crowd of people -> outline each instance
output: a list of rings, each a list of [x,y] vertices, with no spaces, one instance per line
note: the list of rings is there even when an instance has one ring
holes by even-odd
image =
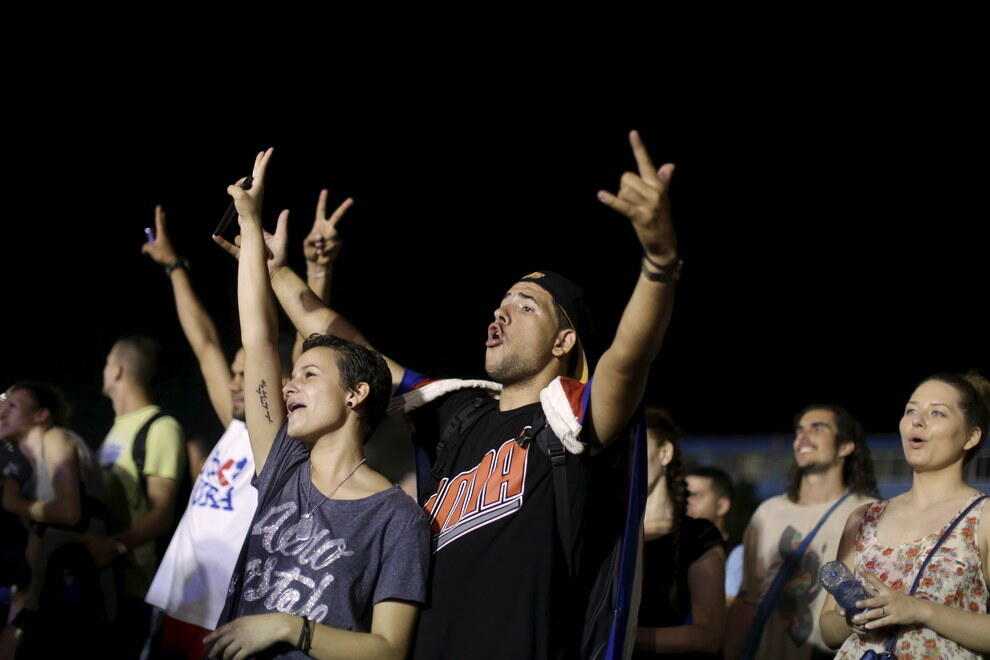
[[[656,166],[635,131],[629,137],[636,169],[623,175],[617,193],[599,192],[599,201],[627,218],[642,248],[641,269],[610,345],[598,357],[589,350],[590,315],[581,287],[558,273],[537,270],[518,279],[497,302],[486,340],[485,369],[491,380],[426,377],[375,351],[366,336],[328,303],[333,265],[341,244],[336,226],[353,202],[349,199],[328,215],[328,192],[320,193],[314,225],[304,241],[305,280],[287,266],[287,210],[271,235],[262,228],[263,197],[272,149],[257,154],[250,176],[228,187],[239,239],[213,238],[236,262],[240,347],[229,361],[214,322],[197,295],[160,207],[142,252],[166,271],[181,328],[199,365],[211,406],[225,430],[207,454],[185,440],[179,421],[155,405],[152,386],[159,347],[150,336],[123,336],[110,348],[103,372],[103,392],[113,405],[115,422],[96,452],[66,426],[67,406],[55,386],[23,379],[8,387],[0,404],[0,471],[4,524],[0,658],[31,658],[90,652],[119,658],[284,657],[345,658],[822,658],[977,658],[990,655],[990,504],[965,481],[965,469],[984,443],[990,421],[990,383],[977,374],[936,374],[918,383],[899,422],[903,452],[913,480],[908,492],[880,501],[869,447],[859,421],[837,404],[811,404],[795,415],[792,465],[786,492],[760,503],[739,540],[726,527],[735,500],[732,476],[717,468],[684,463],[679,430],[668,411],[642,405],[648,376],[669,322],[681,268],[667,194],[674,167]],[[404,417],[413,429],[414,484],[405,491],[368,464],[365,444],[386,414]],[[855,607],[843,609],[818,581],[819,568],[836,558],[853,571],[865,591]],[[278,330],[279,306],[295,328],[291,348]]]

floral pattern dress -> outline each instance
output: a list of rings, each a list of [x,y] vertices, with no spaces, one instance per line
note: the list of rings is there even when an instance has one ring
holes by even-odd
[[[988,586],[983,576],[977,540],[977,530],[982,511],[990,499],[984,499],[955,528],[929,563],[915,593],[916,597],[973,612],[986,614],[988,610]],[[889,547],[880,545],[876,533],[877,524],[888,504],[888,500],[871,503],[863,517],[856,544],[855,571],[857,575],[866,572],[872,573],[893,589],[908,594],[922,563],[951,522],[979,495],[975,495],[941,529],[915,541]],[[981,656],[966,649],[926,627],[916,626],[899,627],[895,651],[898,660],[907,660],[927,658],[980,660]],[[859,660],[867,649],[882,651],[893,630],[883,629],[867,637],[852,634],[837,652],[836,660]]]

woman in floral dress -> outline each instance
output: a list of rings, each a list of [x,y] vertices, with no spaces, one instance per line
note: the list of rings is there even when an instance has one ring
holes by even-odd
[[[837,660],[860,660],[869,649],[881,653],[893,637],[897,660],[920,658],[978,658],[990,652],[990,615],[988,611],[988,586],[990,575],[990,499],[982,499],[953,530],[929,562],[913,596],[908,595],[923,562],[953,520],[983,494],[964,482],[964,468],[975,456],[987,435],[990,416],[990,383],[978,375],[934,375],[917,386],[900,421],[900,431],[904,455],[913,472],[912,489],[892,499],[864,505],[849,515],[837,557],[853,568],[871,597],[856,604],[866,611],[849,618],[829,596],[820,617],[823,640],[838,651]]]

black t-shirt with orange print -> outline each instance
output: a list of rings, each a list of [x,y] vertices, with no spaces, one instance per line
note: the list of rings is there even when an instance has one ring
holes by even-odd
[[[451,451],[444,474],[434,488],[421,486],[421,499],[431,523],[432,577],[428,603],[420,615],[414,658],[556,658],[565,653],[564,644],[573,644],[572,613],[567,611],[573,603],[555,520],[554,486],[549,457],[533,442],[521,446],[517,439],[539,410],[539,402],[501,413],[496,400],[484,399],[482,412]],[[480,396],[476,391],[461,391],[448,396],[413,413],[417,440],[431,454],[451,417]],[[574,536],[579,537],[582,497],[587,494],[592,465],[600,462],[581,455],[567,461],[568,485],[575,514]]]

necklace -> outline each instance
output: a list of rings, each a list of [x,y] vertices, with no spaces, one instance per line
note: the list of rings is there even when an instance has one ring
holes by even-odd
[[[295,535],[298,540],[306,541],[310,539],[313,532],[314,522],[312,517],[314,512],[328,499],[332,498],[343,484],[353,475],[360,466],[366,462],[366,457],[361,460],[333,490],[329,495],[323,495],[320,501],[311,509],[309,509],[309,491],[313,486],[311,480],[311,468],[310,471],[310,483],[306,489],[305,503],[307,511],[302,515],[295,528]]]

